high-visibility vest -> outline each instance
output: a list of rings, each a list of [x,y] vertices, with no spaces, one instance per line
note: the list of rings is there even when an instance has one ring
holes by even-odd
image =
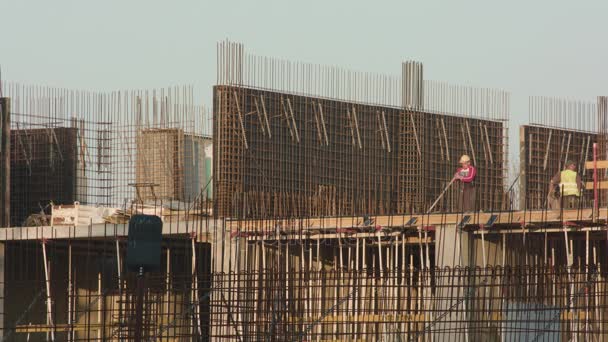
[[[562,192],[563,196],[580,196],[580,194],[577,183],[576,178],[577,180],[577,172],[570,170],[562,170],[560,176],[560,192]]]

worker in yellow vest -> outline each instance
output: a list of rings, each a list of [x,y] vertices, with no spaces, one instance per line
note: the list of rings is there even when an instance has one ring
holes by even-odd
[[[555,175],[550,182],[550,193],[556,191],[559,195],[563,196],[563,201],[564,209],[574,209],[578,208],[578,204],[583,185],[580,176],[576,173],[577,168],[574,161],[568,160],[566,163],[566,168]]]

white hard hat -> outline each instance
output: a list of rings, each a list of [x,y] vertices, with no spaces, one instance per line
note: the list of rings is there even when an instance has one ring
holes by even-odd
[[[465,154],[466,155],[462,155],[459,161],[459,163],[463,163],[468,162],[470,161],[470,157],[469,156]]]

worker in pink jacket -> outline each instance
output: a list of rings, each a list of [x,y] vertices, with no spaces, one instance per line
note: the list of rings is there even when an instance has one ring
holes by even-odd
[[[471,161],[469,155],[463,155],[460,160],[461,167],[457,169],[454,179],[462,183],[460,196],[459,211],[467,212],[471,212],[475,210],[476,195],[475,188],[476,168],[471,165]]]

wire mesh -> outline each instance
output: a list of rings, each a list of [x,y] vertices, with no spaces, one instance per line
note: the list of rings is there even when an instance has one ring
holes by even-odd
[[[134,200],[148,203],[160,200],[190,202],[200,198],[202,189],[205,197],[210,198],[212,194],[211,179],[211,145],[209,114],[203,107],[194,104],[193,88],[188,86],[146,91],[118,91],[108,93],[77,91],[48,87],[31,86],[5,82],[3,86],[6,95],[11,97],[11,226],[47,224],[52,205],[70,205],[76,203],[123,208]]]
[[[528,209],[548,209],[548,196],[551,179],[559,172],[565,169],[567,161],[575,161],[577,168],[577,172],[584,184],[592,180],[593,170],[586,170],[585,162],[593,161],[593,144],[598,141],[598,134],[594,133],[532,125],[525,125],[520,127],[520,145],[522,168],[520,199],[522,203],[520,207]],[[584,190],[578,205],[582,208],[591,207],[593,202],[593,192]]]
[[[319,271],[281,273],[260,271],[235,274],[216,274],[213,279],[214,287],[211,297],[212,337],[218,340],[269,340],[273,341],[340,340],[405,341],[434,339],[439,340],[465,340],[465,333],[473,341],[501,340],[549,341],[578,339],[592,340],[606,337],[607,292],[595,266],[588,269],[533,268],[502,267],[449,269],[395,269],[376,276],[368,270],[352,271],[323,270]]]

